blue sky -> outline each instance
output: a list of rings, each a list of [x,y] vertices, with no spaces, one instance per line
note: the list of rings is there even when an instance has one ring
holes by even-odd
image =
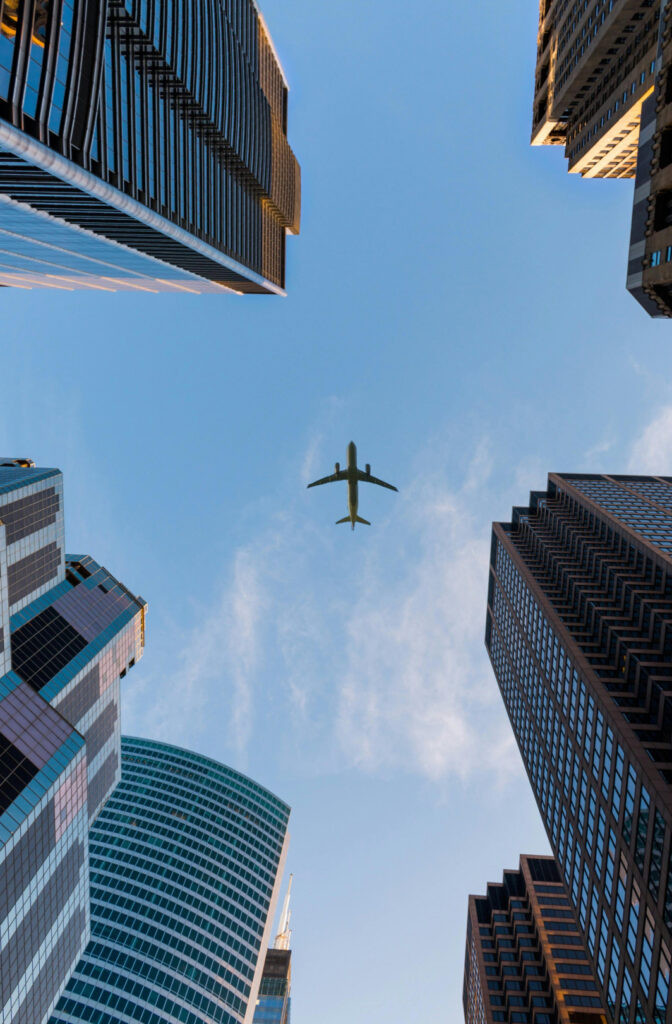
[[[287,299],[65,294],[3,290],[1,449],[65,471],[67,547],[93,555],[150,603],[145,659],[125,680],[124,730],[192,747],[246,771],[292,804],[294,1024],[380,1024],[391,1020],[460,1022],[466,899],[527,853],[546,851],[545,839],[483,648],[490,522],[503,518],[554,470],[672,472],[672,346],[666,321],[650,321],[624,289],[632,182],[579,180],[567,175],[561,150],[528,148],[537,14],[534,0],[488,5],[424,2],[263,0],[264,13],[290,81],[290,140],[303,167],[303,231],[288,243]],[[373,527],[334,527],[346,510],[345,488],[304,489],[308,481],[329,472],[352,438],[376,474],[397,484],[401,493],[362,488],[360,511]]]

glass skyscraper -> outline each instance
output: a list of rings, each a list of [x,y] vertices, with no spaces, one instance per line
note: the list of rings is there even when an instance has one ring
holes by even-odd
[[[290,1024],[291,991],[291,950],[272,948],[267,950],[257,1003],[252,1024]]]
[[[0,285],[26,287],[125,289],[152,291],[283,293],[286,234],[299,231],[300,172],[287,140],[288,86],[255,0],[31,0],[0,0]]]
[[[142,739],[122,738],[122,780],[97,819],[90,833],[91,891],[91,940],[54,1012],[49,1024],[132,1024],[164,1024],[178,1020],[184,1024],[252,1024],[274,912],[286,850],[289,807],[265,789],[239,773],[208,758],[165,744]]]
[[[605,1024],[605,1017],[587,956],[555,860],[549,857],[524,856],[517,871],[505,871],[501,884],[488,884],[486,896],[469,896],[463,999],[465,1024]]]
[[[546,491],[532,493],[528,507],[514,508],[511,523],[494,523],[486,627],[486,644],[539,808],[610,1020],[622,1024],[669,1024],[672,916],[672,478],[550,474]]]
[[[118,780],[120,768],[119,696],[120,680],[143,653],[145,605],[89,556],[64,554],[63,479],[59,470],[35,468],[29,459],[0,459],[0,1020],[5,1024],[41,1024],[46,1019],[89,938],[88,828]]]

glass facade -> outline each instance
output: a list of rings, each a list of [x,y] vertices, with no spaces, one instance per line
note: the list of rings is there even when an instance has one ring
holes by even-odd
[[[511,524],[494,524],[486,629],[486,644],[522,755],[610,1020],[623,1024],[667,1021],[672,939],[672,761],[672,696],[672,561],[667,541],[672,524],[672,481],[666,478],[550,475],[547,492],[533,493],[529,507],[515,509]]]
[[[145,605],[88,556],[65,555],[62,476],[57,469],[36,469],[28,460],[0,459],[0,1018],[4,1024],[40,1024],[47,1019],[89,937],[88,829],[119,776],[119,680],[143,653]]]
[[[258,292],[283,292],[286,234],[299,231],[300,172],[287,140],[287,84],[254,0],[111,0],[94,6],[65,0],[0,0],[0,191],[5,229],[0,235],[0,284],[29,287]]]
[[[463,995],[465,1024],[604,1024],[605,1018],[591,967],[556,864],[552,858],[521,856],[519,871],[505,871],[502,884],[489,884],[486,896],[469,896]]]
[[[290,1016],[291,1002],[290,996],[291,980],[291,953],[289,949],[272,948],[267,950],[257,1003],[252,1024],[290,1024]]]
[[[146,740],[122,738],[122,781],[99,815],[90,833],[91,895],[91,940],[51,1018],[51,1024],[78,1024],[85,1021],[100,1024],[162,1024],[174,1020],[189,1024],[250,1024],[261,983],[263,962],[259,952],[267,945],[286,850],[289,807],[266,790],[244,776],[208,758],[172,746]]]

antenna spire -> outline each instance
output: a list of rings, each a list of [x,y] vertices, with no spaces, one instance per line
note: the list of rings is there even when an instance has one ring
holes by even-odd
[[[291,936],[290,922],[291,918],[291,912],[289,908],[293,876],[294,875],[290,874],[287,892],[284,901],[280,921],[279,930],[276,936],[273,948],[287,950],[290,948]]]

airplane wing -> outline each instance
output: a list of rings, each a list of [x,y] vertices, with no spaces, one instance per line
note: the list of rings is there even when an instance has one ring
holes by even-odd
[[[373,483],[398,492],[398,488],[375,477],[360,470],[358,470],[358,479],[367,482]]]
[[[315,481],[307,485],[308,488],[331,482],[341,481],[347,479],[347,471],[339,471],[339,472],[321,479]]]

